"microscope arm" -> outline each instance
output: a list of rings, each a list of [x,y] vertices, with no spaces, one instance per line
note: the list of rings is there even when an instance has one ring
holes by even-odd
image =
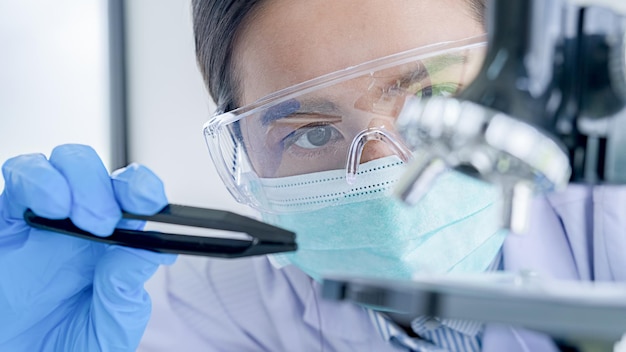
[[[409,170],[397,185],[396,194],[408,204],[414,204],[427,192],[432,181],[444,170],[451,168],[501,186],[503,194],[502,226],[516,233],[524,232],[532,194],[562,190],[570,182],[594,184],[626,184],[626,36],[626,17],[607,8],[593,6],[580,7],[567,0],[492,0],[488,7],[488,47],[483,66],[475,79],[455,98],[408,99],[397,121],[397,129],[411,147],[421,152],[409,166]],[[621,8],[622,1],[610,3]]]

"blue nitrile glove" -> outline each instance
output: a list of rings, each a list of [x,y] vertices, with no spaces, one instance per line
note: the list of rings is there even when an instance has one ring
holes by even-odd
[[[147,324],[151,311],[150,299],[144,288],[144,283],[157,269],[160,264],[171,264],[175,259],[174,255],[165,254],[104,244],[60,234],[31,228],[22,220],[25,209],[30,208],[39,216],[56,219],[69,217],[78,227],[95,234],[105,236],[111,233],[121,218],[121,209],[138,214],[153,214],[167,204],[161,181],[145,167],[132,165],[109,176],[102,162],[93,149],[80,145],[63,145],[54,149],[48,160],[41,154],[22,155],[9,160],[2,167],[6,187],[0,197],[0,351],[135,351]],[[119,227],[139,229],[144,223],[137,221],[123,221]]]

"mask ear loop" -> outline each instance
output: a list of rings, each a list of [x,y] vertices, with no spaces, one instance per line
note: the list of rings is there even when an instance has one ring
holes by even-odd
[[[372,141],[381,141],[391,148],[392,152],[398,156],[403,162],[407,163],[411,158],[413,154],[408,146],[403,142],[401,137],[396,133],[394,133],[382,127],[371,127],[358,133],[353,140],[349,148],[346,169],[346,179],[349,184],[353,184],[356,179],[362,154],[366,143]]]

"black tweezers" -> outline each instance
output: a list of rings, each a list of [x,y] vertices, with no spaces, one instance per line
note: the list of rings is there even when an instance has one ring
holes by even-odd
[[[158,213],[151,216],[123,213],[123,218],[156,222],[210,229],[214,229],[246,234],[252,238],[248,240],[230,238],[184,235],[152,231],[130,230],[116,228],[110,236],[104,237],[95,235],[80,229],[73,224],[70,219],[53,220],[37,216],[30,210],[26,210],[24,217],[26,222],[32,227],[101,242],[167,253],[183,254],[229,258],[235,258],[291,251],[296,250],[295,233],[284,229],[267,224],[245,216],[226,211],[193,207],[173,204],[169,204]]]

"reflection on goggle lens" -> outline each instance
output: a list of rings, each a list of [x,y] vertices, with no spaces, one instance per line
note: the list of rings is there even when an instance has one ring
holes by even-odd
[[[448,54],[409,63],[370,73],[278,103],[240,120],[240,127],[246,149],[255,172],[261,177],[279,177],[344,168],[347,164],[351,144],[359,133],[373,127],[393,131],[394,121],[408,96],[426,97],[454,95],[473,78],[480,62],[475,56],[476,51],[467,50],[458,53]],[[389,147],[377,142],[377,146],[362,151],[363,157],[370,158],[388,155]]]
[[[312,80],[273,94],[254,104],[215,117],[205,125],[205,134],[211,155],[222,177],[234,195],[241,201],[254,203],[247,189],[250,178],[277,178],[333,170],[347,170],[349,179],[357,175],[358,164],[396,154],[404,161],[412,155],[394,129],[394,122],[408,96],[423,98],[454,95],[473,80],[482,64],[485,48],[484,37],[467,39],[454,46],[446,43],[441,50],[437,45],[377,60]]]

